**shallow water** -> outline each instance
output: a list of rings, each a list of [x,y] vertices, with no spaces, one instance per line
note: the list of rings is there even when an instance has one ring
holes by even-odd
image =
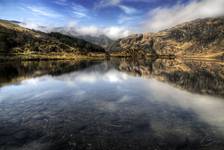
[[[167,150],[181,149],[192,150],[224,150],[224,62],[215,62],[184,60],[143,60],[139,62],[123,59],[107,61],[82,61],[78,62],[64,61],[24,62],[7,62],[1,63],[0,78],[0,150],[7,150],[77,150],[93,150],[123,150],[127,149],[132,150],[143,150],[147,149],[158,150],[162,149]]]

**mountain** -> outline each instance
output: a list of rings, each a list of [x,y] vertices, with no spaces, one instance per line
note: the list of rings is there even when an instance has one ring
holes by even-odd
[[[21,24],[22,22],[14,20],[10,20],[9,22],[16,24]]]
[[[68,27],[66,28],[62,27],[59,27],[51,29],[52,30],[50,31],[57,32],[67,35],[77,38],[82,39],[96,45],[100,46],[104,48],[106,48],[114,42],[114,41],[107,36],[103,34],[97,35],[82,34],[77,31],[77,29],[73,27]],[[43,28],[43,27],[41,28],[45,30],[43,31],[49,31]]]
[[[224,17],[218,17],[216,18],[211,18],[199,19],[189,22],[184,23],[168,29],[155,33],[150,33],[138,34],[132,35],[128,37],[120,39],[115,42],[109,48],[112,54],[117,55],[121,54],[122,55],[133,55],[131,56],[140,55],[170,55],[178,57],[224,57]]]
[[[89,42],[100,46],[104,48],[106,48],[114,42],[114,41],[105,35],[101,34],[103,35],[96,36],[88,35],[83,35],[77,36],[78,38],[83,39]]]
[[[45,33],[38,31],[28,29],[20,26],[13,22],[4,20],[0,20],[0,54],[9,55],[21,54],[26,55],[40,54],[43,55],[51,55],[49,54],[56,55],[66,54],[73,55],[86,55],[89,53],[103,53],[106,51],[101,47],[96,45],[88,42],[84,40],[65,35],[64,35],[60,33]]]

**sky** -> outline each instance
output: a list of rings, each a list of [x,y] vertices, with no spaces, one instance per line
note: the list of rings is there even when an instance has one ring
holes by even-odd
[[[74,31],[84,35],[97,35],[104,34],[113,39],[124,37],[134,33],[151,32],[156,32],[176,25],[181,23],[199,18],[222,16],[224,15],[224,0],[0,0],[0,19],[13,20],[23,22],[26,27],[36,29],[40,26],[44,26],[48,28],[63,27]]]

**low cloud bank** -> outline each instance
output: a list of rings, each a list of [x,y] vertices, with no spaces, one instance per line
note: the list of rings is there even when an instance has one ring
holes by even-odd
[[[144,31],[149,32],[154,32],[171,27],[184,22],[189,21],[200,18],[212,17],[223,16],[224,14],[224,0],[194,0],[186,4],[177,4],[171,7],[159,7],[148,12],[147,16],[145,20],[142,24]]]
[[[31,22],[27,22],[25,23],[21,23],[20,25],[27,28],[32,29],[39,30],[45,32],[61,32],[68,33],[71,35],[77,36],[84,35],[96,36],[97,37],[101,35],[104,35],[110,38],[115,40],[119,38],[125,37],[133,33],[128,29],[122,26],[114,26],[106,27],[88,26],[82,26],[78,25],[75,23],[70,23],[68,26],[64,27],[56,28],[58,27],[49,27],[37,25],[36,23]]]

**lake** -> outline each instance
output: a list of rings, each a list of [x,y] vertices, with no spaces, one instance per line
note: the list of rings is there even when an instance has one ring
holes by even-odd
[[[0,150],[224,150],[224,62],[218,61],[211,61],[164,59],[152,59],[139,61],[127,59],[114,59],[105,61],[14,61],[0,62]]]

